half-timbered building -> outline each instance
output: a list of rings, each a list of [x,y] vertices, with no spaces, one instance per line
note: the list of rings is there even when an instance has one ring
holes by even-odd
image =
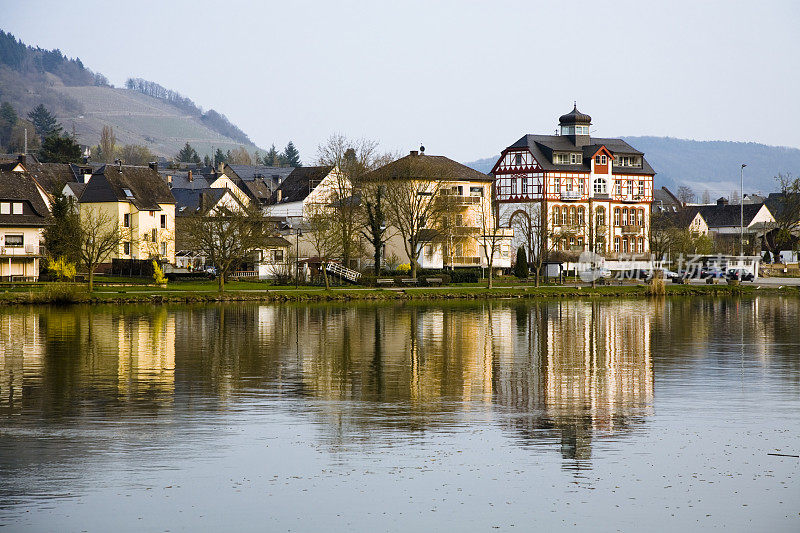
[[[516,232],[516,245],[533,246],[531,235],[547,235],[549,249],[576,252],[592,250],[608,257],[649,253],[649,217],[653,194],[654,171],[640,152],[621,139],[591,137],[590,133],[591,117],[574,109],[559,118],[559,135],[525,135],[504,150],[491,171],[496,181],[497,199],[502,219],[513,226],[521,217],[545,230],[540,232]]]

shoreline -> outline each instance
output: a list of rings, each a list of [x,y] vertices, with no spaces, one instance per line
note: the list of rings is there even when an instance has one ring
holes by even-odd
[[[746,285],[665,285],[663,293],[654,293],[650,286],[645,284],[613,286],[551,285],[537,287],[529,286],[520,287],[506,286],[491,288],[472,286],[452,286],[437,288],[334,288],[328,291],[321,288],[231,289],[221,294],[210,290],[173,289],[148,286],[124,286],[134,291],[114,290],[122,287],[101,287],[89,295],[82,285],[61,284],[56,288],[44,288],[34,291],[0,292],[0,305],[13,305],[52,304],[59,305],[86,304],[141,304],[251,302],[315,302],[447,300],[562,298],[654,298],[672,296],[747,296],[759,294],[777,294],[791,296],[800,296],[800,286],[769,287]]]

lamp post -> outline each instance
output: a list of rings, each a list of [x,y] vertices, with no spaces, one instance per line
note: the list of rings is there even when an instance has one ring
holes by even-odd
[[[748,164],[741,164],[740,173],[740,256],[744,257],[743,250],[744,233],[743,218],[743,170]]]
[[[295,286],[296,290],[298,288],[299,280],[299,237],[302,233],[300,227],[297,227],[295,232],[296,236],[296,267]]]

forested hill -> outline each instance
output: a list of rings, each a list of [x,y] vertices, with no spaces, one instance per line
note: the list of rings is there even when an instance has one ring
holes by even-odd
[[[648,161],[656,171],[656,186],[666,186],[675,192],[680,185],[690,186],[700,198],[707,189],[712,199],[727,195],[740,189],[740,165],[746,162],[744,189],[746,193],[766,193],[778,190],[775,177],[780,173],[800,176],[800,149],[751,143],[720,141],[698,141],[664,137],[622,137],[631,145],[644,153]],[[500,155],[466,163],[470,167],[481,172],[488,173]]]
[[[95,73],[85,67],[79,58],[68,58],[59,50],[47,50],[27,45],[0,29],[0,102],[9,102],[21,117],[41,103],[54,114],[68,132],[75,131],[81,144],[94,145],[98,143],[103,126],[112,126],[119,144],[145,145],[158,155],[173,157],[187,141],[202,155],[212,153],[212,147],[225,151],[244,146],[252,153],[256,148],[245,133],[233,124],[222,114],[212,109],[204,110],[189,99],[156,83],[134,78],[129,80],[126,88],[113,88],[103,74]]]

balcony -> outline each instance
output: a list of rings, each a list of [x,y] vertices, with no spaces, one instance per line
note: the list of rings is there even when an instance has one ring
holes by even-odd
[[[480,266],[481,262],[481,258],[478,256],[454,256],[451,258],[445,256],[444,264],[447,266]]]
[[[642,228],[641,226],[635,225],[624,225],[621,229],[621,233],[624,235],[635,235],[640,233]]]
[[[39,257],[43,256],[45,251],[44,248],[37,245],[28,245],[26,246],[8,246],[0,247],[0,257]]]
[[[583,195],[580,191],[561,191],[560,196],[561,201],[570,201],[581,200]]]
[[[444,191],[443,190],[437,198],[438,201],[452,205],[460,206],[477,205],[481,202],[481,196],[468,196],[451,194]]]

